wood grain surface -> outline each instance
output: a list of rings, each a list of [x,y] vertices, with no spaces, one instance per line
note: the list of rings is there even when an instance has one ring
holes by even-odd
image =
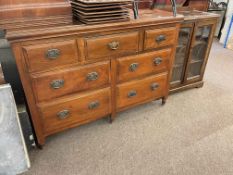
[[[173,17],[172,13],[154,10],[150,11],[141,12],[139,20],[131,20],[127,22],[122,22],[98,25],[71,25],[59,27],[37,28],[11,31],[7,33],[7,37],[12,45],[21,79],[23,85],[36,134],[39,145],[44,145],[46,137],[52,134],[102,118],[110,114],[110,121],[116,118],[117,112],[140,104],[163,98],[163,104],[167,98],[169,89],[169,81],[171,74],[171,70],[174,59],[175,49],[180,23],[184,18],[181,16]],[[138,72],[129,73],[129,66],[135,62],[139,63]],[[132,89],[137,91],[136,97],[128,98],[128,94]],[[156,38],[161,35],[165,35],[160,42],[161,44],[156,43]],[[153,17],[159,14],[159,18]]]

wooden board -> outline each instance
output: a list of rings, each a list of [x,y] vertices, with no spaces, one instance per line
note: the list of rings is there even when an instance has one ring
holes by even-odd
[[[120,22],[129,21],[129,18],[124,18],[122,19],[117,19],[115,20],[111,19],[113,20],[108,20],[94,21],[87,21],[83,19],[81,19],[79,20],[85,24],[94,24],[109,23]]]
[[[134,0],[74,0],[72,1],[77,1],[89,4],[98,3],[104,3],[102,4],[111,3],[111,4],[114,3],[122,3],[123,1],[123,3],[127,2],[131,2]]]
[[[90,18],[94,18],[105,17],[109,17],[109,14],[101,14],[97,16],[95,15],[90,14],[92,15],[84,15],[77,12],[73,12],[76,17],[77,14],[78,17],[83,19]],[[125,13],[114,13],[116,14],[112,14],[110,15],[114,17],[115,16],[121,17],[119,16],[125,16],[129,17],[129,14]]]
[[[128,12],[128,9],[126,8],[117,8],[119,9],[104,10],[96,11],[98,10],[92,11],[90,11],[88,12],[76,9],[72,9],[75,11],[84,15],[97,15],[95,16],[103,14],[108,14],[112,15],[110,14],[120,13],[124,13]]]
[[[93,0],[90,1],[86,0],[74,0],[70,3],[72,4],[73,14],[77,19],[83,23],[88,24],[105,23],[121,21],[128,21],[129,19],[129,9],[127,8],[129,4],[129,1],[125,1],[119,0],[121,1],[116,0],[112,1],[105,1],[99,0],[101,1]]]
[[[26,18],[43,17],[61,15],[70,15],[71,13],[71,6],[68,0],[63,0],[15,0],[0,0],[0,21],[5,19],[6,20],[20,18]]]
[[[79,7],[88,8],[95,8],[100,6],[100,4],[98,3],[87,4],[82,2],[78,1],[77,2],[71,1],[72,6],[73,4],[79,6]],[[104,7],[118,7],[118,5],[128,5],[132,3],[130,2],[131,3],[127,2],[122,2],[124,3],[101,3],[101,7],[103,8]]]

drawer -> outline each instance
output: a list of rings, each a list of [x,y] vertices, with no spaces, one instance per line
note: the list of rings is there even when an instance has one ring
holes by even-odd
[[[93,60],[98,59],[104,57],[108,57],[122,54],[126,54],[138,52],[139,48],[139,33],[137,32],[127,32],[129,33],[124,33],[112,35],[108,35],[99,37],[88,38],[85,40],[86,46],[86,50],[87,60]]]
[[[155,76],[151,76],[144,79],[125,83],[121,84],[117,86],[117,109],[123,108],[132,105],[139,104],[143,102],[151,99],[152,100],[156,98],[162,97],[166,95],[168,90],[167,83],[168,85],[167,78],[167,73],[163,73]]]
[[[163,47],[171,45],[176,44],[175,41],[177,32],[175,27],[169,27],[171,28],[157,29],[146,30],[145,33],[144,49],[146,50],[156,48]]]
[[[158,51],[157,51],[138,55],[121,58],[117,60],[117,64],[118,82],[124,81],[142,76],[148,75],[154,73],[160,73],[168,70],[169,66],[171,53],[171,49],[166,49]]]
[[[73,97],[59,99],[46,104],[39,105],[39,110],[41,114],[43,121],[45,133],[49,134],[50,133],[56,131],[62,130],[71,127],[72,125],[76,125],[85,121],[92,120],[108,115],[111,111],[110,100],[110,88],[107,88],[99,90],[90,93],[86,93],[81,95],[71,96]]]
[[[59,66],[61,66],[78,62],[78,55],[76,41],[74,40],[66,40],[68,41],[63,41],[51,43],[34,45],[24,46],[23,48],[27,66],[30,72],[35,71],[39,71]]]
[[[103,62],[99,63],[80,67],[75,67],[68,69],[41,74],[32,76],[33,88],[35,94],[38,101],[48,100],[53,98],[58,97],[76,92],[89,89],[101,87],[106,86],[109,84],[110,80],[110,63],[108,62]]]

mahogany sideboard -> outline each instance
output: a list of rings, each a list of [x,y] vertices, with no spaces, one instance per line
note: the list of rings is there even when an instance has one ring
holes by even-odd
[[[113,120],[118,112],[137,105],[159,99],[164,103],[168,96],[171,73],[173,63],[180,24],[183,20],[183,15],[173,17],[172,13],[156,10],[146,10],[140,12],[139,19],[135,20],[133,18],[127,22],[112,23],[99,25],[87,25],[77,24],[49,27],[18,30],[8,31],[7,38],[10,42],[13,49],[21,79],[26,96],[39,145],[44,145],[46,137],[63,130],[87,123],[110,115],[110,120]]]

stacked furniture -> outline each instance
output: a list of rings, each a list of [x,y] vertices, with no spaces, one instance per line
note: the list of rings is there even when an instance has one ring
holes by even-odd
[[[0,29],[3,28],[8,30],[18,30],[24,28],[39,28],[58,25],[66,25],[71,24],[72,20],[71,7],[69,1],[65,0],[23,0],[2,0],[0,3]]]
[[[164,104],[167,98],[169,90],[169,84],[180,24],[183,20],[183,16],[179,15],[175,17],[169,12],[154,10],[150,10],[141,12],[138,20],[131,20],[127,22],[123,22],[95,25],[68,25],[43,28],[37,28],[11,31],[6,35],[13,49],[21,79],[26,96],[39,145],[44,145],[46,137],[55,133],[96,120],[109,115],[112,121],[115,117],[117,112],[157,99],[162,99]]]
[[[170,92],[174,92],[190,88],[197,87],[203,87],[203,78],[211,47],[214,35],[217,22],[219,15],[211,13],[204,12],[198,11],[180,11],[180,13],[184,15],[185,18],[180,30],[174,65],[173,66],[173,72],[171,80],[171,87]]]
[[[71,2],[73,13],[73,14],[77,19],[83,23],[87,24],[91,24],[106,23],[113,22],[128,21],[129,19],[129,8],[128,10],[129,5],[132,5],[132,0],[72,0]]]

